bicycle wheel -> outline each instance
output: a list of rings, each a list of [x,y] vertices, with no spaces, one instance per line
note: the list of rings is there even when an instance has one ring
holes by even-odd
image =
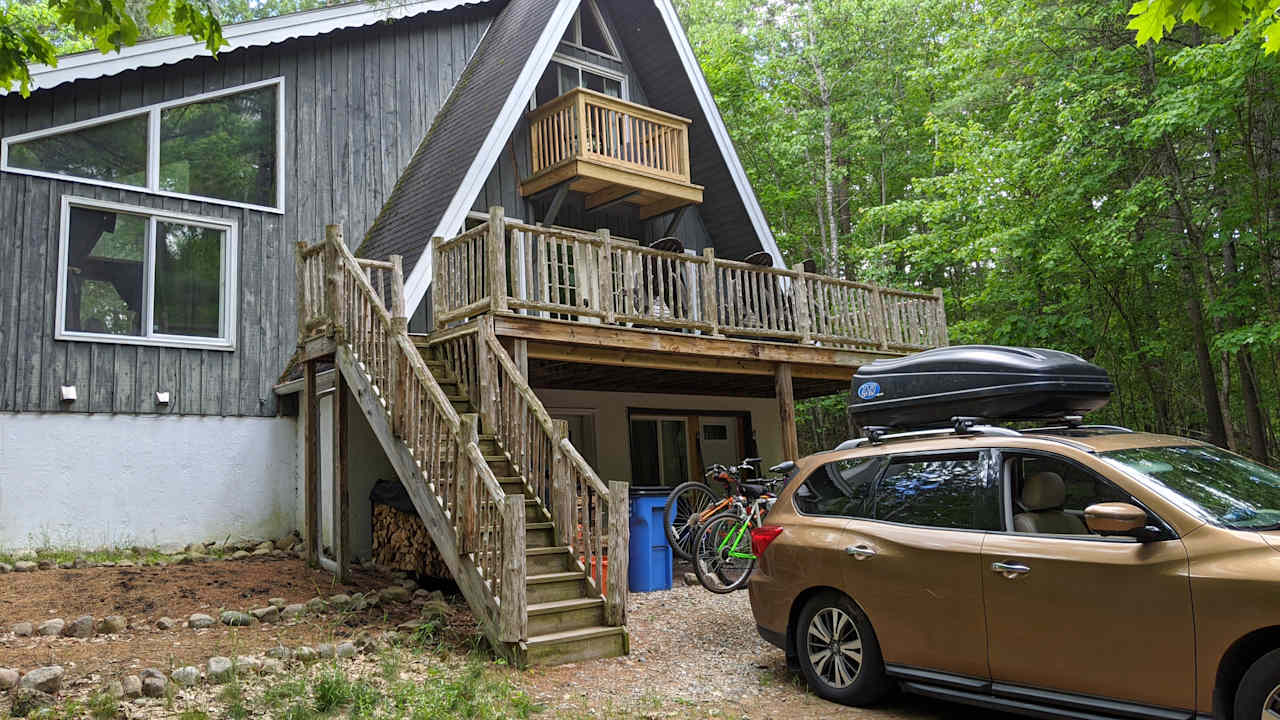
[[[683,560],[689,560],[696,535],[699,515],[720,500],[713,490],[705,483],[689,481],[678,486],[670,494],[663,513],[665,533],[674,555]]]
[[[694,551],[693,562],[695,573],[703,587],[713,592],[723,594],[745,587],[755,564],[755,559],[751,552],[750,530],[746,520],[733,513],[722,513],[709,520],[698,535]]]

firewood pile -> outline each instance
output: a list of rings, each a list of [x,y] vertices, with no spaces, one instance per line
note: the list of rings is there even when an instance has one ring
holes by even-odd
[[[384,504],[373,504],[372,539],[374,561],[380,565],[425,576],[449,579],[451,575],[444,560],[435,547],[421,519],[415,514],[407,513]]]

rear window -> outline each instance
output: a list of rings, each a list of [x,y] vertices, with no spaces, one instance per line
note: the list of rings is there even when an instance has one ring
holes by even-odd
[[[888,460],[882,456],[863,458],[854,458],[828,463],[814,470],[796,491],[794,501],[798,510],[804,514],[846,517],[870,518],[872,510],[872,491],[876,478]]]
[[[953,454],[894,458],[876,487],[874,519],[889,522],[953,529],[999,530],[1000,524],[999,487],[988,467],[988,455],[984,453]]]

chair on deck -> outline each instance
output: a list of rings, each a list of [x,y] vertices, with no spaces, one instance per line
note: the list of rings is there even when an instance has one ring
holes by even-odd
[[[635,307],[643,309],[643,313],[656,319],[673,320],[688,320],[690,313],[690,296],[688,280],[683,260],[685,251],[683,243],[677,237],[663,237],[648,244],[646,248],[672,254],[670,258],[661,256],[647,255],[641,266],[641,275],[635,284]]]

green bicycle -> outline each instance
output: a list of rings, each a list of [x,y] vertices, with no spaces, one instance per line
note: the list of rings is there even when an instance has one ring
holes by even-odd
[[[734,498],[732,509],[716,515],[707,521],[694,544],[692,557],[695,574],[703,587],[712,592],[723,594],[745,587],[757,560],[752,548],[751,530],[763,526],[763,521],[776,496],[760,485],[742,484],[741,489],[745,494]]]

